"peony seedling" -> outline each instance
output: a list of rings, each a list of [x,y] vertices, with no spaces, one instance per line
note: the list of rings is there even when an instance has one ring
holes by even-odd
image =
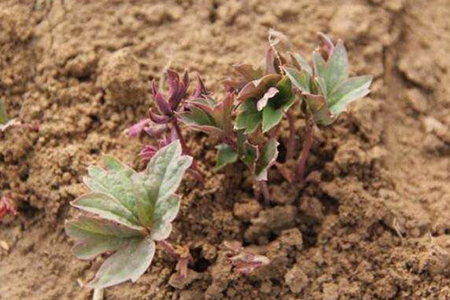
[[[265,68],[252,69],[253,67],[245,64],[234,67],[241,78],[239,81],[233,82],[228,81],[226,84],[229,88],[238,90],[237,100],[239,101],[239,106],[235,126],[236,130],[242,129],[246,135],[254,132],[261,126],[262,132],[266,133],[280,123],[284,113],[291,107],[295,100],[295,96],[292,90],[289,78],[283,74],[280,68],[282,64],[281,58],[273,48],[269,47],[267,51]]]
[[[259,137],[256,142],[250,142],[248,130],[236,128],[237,120],[234,120],[233,113],[239,108],[235,103],[235,94],[233,91],[227,92],[224,98],[219,101],[215,100],[206,90],[199,77],[197,90],[193,93],[197,97],[187,101],[183,112],[179,113],[180,120],[186,124],[191,129],[203,132],[218,139],[217,154],[215,170],[219,170],[229,164],[233,164],[239,160],[243,162],[250,169],[263,192],[264,196],[267,202],[270,197],[266,185],[268,169],[274,164],[278,154],[278,142],[274,139],[267,139],[263,137]]]
[[[332,124],[342,112],[346,111],[348,105],[353,102],[366,96],[370,91],[370,87],[373,77],[367,76],[349,77],[349,64],[346,50],[342,41],[340,39],[335,46],[330,38],[320,32],[320,35],[324,43],[323,47],[313,52],[312,63],[308,63],[300,54],[291,54],[292,62],[292,66],[283,66],[282,68],[293,84],[297,89],[302,99],[306,105],[305,113],[307,126],[303,151],[299,161],[296,174],[299,179],[303,179],[307,159],[313,140],[313,124],[328,126]]]
[[[82,214],[78,219],[66,222],[66,233],[77,241],[73,251],[79,259],[91,259],[102,253],[114,252],[101,266],[94,279],[87,286],[97,289],[104,288],[130,280],[134,282],[147,270],[151,263],[155,252],[155,242],[164,241],[169,237],[172,229],[172,223],[178,213],[180,205],[180,197],[175,194],[185,172],[191,166],[192,158],[182,154],[181,143],[177,140],[157,151],[150,161],[145,171],[139,173],[111,157],[104,157],[105,170],[94,165],[88,169],[89,176],[83,179],[90,190],[88,194],[83,195],[73,201],[71,205],[90,214]]]

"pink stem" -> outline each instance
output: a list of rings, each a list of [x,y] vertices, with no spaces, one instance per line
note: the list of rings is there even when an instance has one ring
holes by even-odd
[[[295,126],[295,120],[293,116],[291,111],[288,111],[286,114],[289,125],[289,138],[287,146],[287,151],[286,156],[287,160],[288,160],[294,157],[295,145],[296,144],[295,137],[296,133]]]
[[[181,128],[179,126],[178,121],[175,117],[172,122],[181,144],[183,152],[188,155],[192,156],[192,152],[190,148],[188,147],[184,138],[181,132]],[[192,164],[191,169],[195,172],[194,177],[201,183],[205,182],[204,181],[202,174],[201,174],[196,161],[194,158]]]
[[[266,181],[260,181],[259,184],[260,189],[262,193],[264,200],[264,204],[267,206],[269,206],[271,201],[271,198],[269,189]]]
[[[299,161],[296,174],[297,178],[299,181],[303,182],[305,173],[306,163],[309,156],[310,152],[313,142],[313,124],[311,119],[307,116],[307,125],[305,135],[305,139],[304,141],[302,153]]]

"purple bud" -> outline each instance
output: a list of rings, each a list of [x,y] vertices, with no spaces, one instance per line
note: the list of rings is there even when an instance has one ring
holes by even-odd
[[[196,99],[201,98],[203,98],[208,95],[208,93],[199,75],[197,73],[197,86],[194,92],[193,93],[192,98]]]
[[[168,101],[172,110],[175,111],[178,107],[181,101],[185,98],[189,80],[187,71],[183,73],[183,81],[180,81],[179,75],[175,72],[171,70],[167,70],[167,74],[169,83]]]
[[[149,117],[154,123],[159,124],[167,124],[170,120],[170,118],[169,117],[157,114],[151,109],[149,111]]]
[[[152,121],[149,119],[145,119],[133,125],[125,131],[130,137],[137,137],[141,135],[142,131],[144,131],[146,126]]]
[[[158,108],[161,113],[167,116],[172,116],[173,112],[170,106],[166,101],[161,93],[158,92],[154,98],[154,100]]]
[[[325,60],[328,60],[332,55],[334,51],[335,46],[334,45],[330,38],[328,36],[321,32],[318,33],[318,34],[321,39],[322,39],[324,44],[322,47],[322,49],[325,55]]]

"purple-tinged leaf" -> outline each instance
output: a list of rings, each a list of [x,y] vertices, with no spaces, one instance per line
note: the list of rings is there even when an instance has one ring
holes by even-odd
[[[235,71],[239,74],[248,82],[259,79],[260,78],[264,75],[263,70],[260,68],[254,69],[252,65],[246,64],[240,64],[234,66]]]
[[[149,118],[155,123],[159,125],[167,124],[172,119],[169,117],[164,115],[160,115],[156,113],[151,109],[149,111]]]
[[[269,74],[257,80],[252,81],[245,85],[239,93],[237,97],[238,101],[245,101],[250,98],[258,98],[262,97],[266,90],[271,87],[276,85],[277,82],[281,79],[281,75],[275,74]]]
[[[183,81],[180,80],[179,75],[175,72],[169,69],[167,73],[169,84],[168,98],[168,102],[172,111],[176,111],[180,103],[185,97],[189,82],[188,73],[185,71],[183,75]]]
[[[66,233],[77,241],[73,251],[76,256],[81,259],[91,259],[96,256],[105,252],[114,251],[127,243],[130,238],[142,238],[145,234],[144,227],[139,230],[116,223],[112,221],[96,218],[84,216],[80,216],[78,219],[66,222],[65,227]]]
[[[111,255],[103,264],[100,268],[95,277],[95,279],[88,284],[89,287],[98,289],[108,287],[130,280],[134,283],[148,269],[153,259],[155,251],[155,242],[149,237],[145,238],[135,239],[129,241],[127,245],[118,250],[115,254]]]
[[[173,112],[172,108],[171,107],[168,102],[164,99],[164,96],[160,93],[158,92],[155,97],[154,100],[160,112],[164,115],[169,117],[172,116]]]
[[[259,111],[263,110],[264,106],[265,108],[270,98],[273,98],[277,93],[278,95],[279,91],[278,89],[274,87],[270,87],[265,93],[262,98],[257,101],[257,110]]]
[[[130,137],[138,137],[145,133],[151,137],[155,138],[159,138],[166,130],[167,128],[166,124],[159,124],[151,119],[144,119],[127,129],[126,132]],[[168,117],[163,117],[164,121],[168,121]]]
[[[278,156],[278,150],[277,150],[279,143],[274,139],[270,139],[263,148],[260,156],[256,164],[255,172],[255,176],[257,181],[267,181],[268,169],[275,163]]]
[[[199,75],[197,73],[197,86],[192,95],[191,98],[195,99],[200,98],[204,98],[209,95]]]
[[[279,72],[279,64],[277,64],[277,57],[275,52],[273,48],[271,47],[269,47],[266,53],[266,62],[265,75],[274,74],[278,74]]]
[[[328,36],[321,32],[318,33],[319,37],[323,40],[323,50],[326,55],[325,58],[326,59],[330,58],[333,54],[335,47],[332,41]]]
[[[133,125],[125,131],[130,137],[137,137],[141,135],[144,130],[144,128],[150,124],[151,122],[151,120],[149,119],[145,119]]]

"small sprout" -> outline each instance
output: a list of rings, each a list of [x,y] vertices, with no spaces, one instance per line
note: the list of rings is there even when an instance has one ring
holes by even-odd
[[[370,92],[369,88],[374,77],[370,76],[349,77],[349,66],[346,49],[340,39],[336,46],[332,42],[325,34],[319,34],[324,42],[324,46],[320,49],[313,52],[313,61],[312,66],[308,65],[305,60],[298,54],[292,54],[294,67],[282,67],[294,85],[299,89],[316,124],[328,126],[333,123],[342,112],[344,112],[349,104],[354,101],[364,97]]]
[[[225,248],[229,251],[227,255],[233,266],[236,271],[244,274],[248,275],[258,268],[262,266],[269,265],[270,261],[266,256],[258,255],[252,253],[246,250],[242,247],[240,243],[235,242],[235,243],[226,241],[224,244]]]
[[[193,259],[191,255],[188,247],[184,246],[176,246],[174,247],[173,245],[166,241],[162,241],[159,243],[163,248],[171,257],[177,261],[176,270],[181,277],[181,278],[185,279],[187,277],[188,267],[189,264],[193,264]]]
[[[164,95],[162,89],[164,85],[164,80],[161,80],[159,88],[155,80],[152,83],[152,94],[155,106],[149,109],[149,118],[144,119],[124,131],[131,137],[139,137],[144,133],[153,138],[158,138],[165,136],[163,141],[159,142],[157,146],[153,145],[146,145],[139,154],[143,160],[147,160],[151,158],[159,148],[163,147],[175,140],[179,140],[184,154],[191,155],[192,151],[188,146],[180,128],[179,119],[179,115],[184,109],[183,101],[188,97],[187,92],[189,81],[188,73],[185,71],[181,79],[175,71],[167,69],[161,78],[167,78],[169,89],[166,96]],[[191,168],[191,173],[198,182],[203,182],[203,178],[198,168],[196,161],[193,161]],[[202,94],[203,83],[201,83],[199,91],[194,93]]]
[[[100,254],[107,252],[114,252],[102,265],[96,275],[95,279],[87,285],[96,289],[104,288],[130,280],[134,282],[148,269],[154,256],[155,248],[155,241],[162,241],[168,238],[172,229],[172,222],[177,216],[180,205],[180,197],[174,194],[178,187],[185,172],[192,163],[192,157],[180,155],[182,151],[178,140],[161,149],[153,156],[144,172],[138,173],[112,157],[104,157],[105,169],[93,166],[88,169],[89,177],[84,178],[85,183],[91,191],[73,201],[71,205],[92,215],[81,215],[78,219],[66,222],[66,233],[77,241],[73,250],[75,255],[81,259],[91,259]]]
[[[4,196],[0,198],[0,219],[4,217],[7,213],[12,213],[15,217],[18,213],[14,206],[12,204],[12,200],[9,198],[5,196]]]
[[[338,41],[337,45],[334,45],[330,38],[321,33],[319,35],[322,39],[324,43],[323,47],[313,52],[313,60],[311,66],[300,54],[291,54],[293,67],[282,66],[282,68],[298,91],[305,104],[303,106],[306,118],[306,131],[303,149],[296,171],[296,178],[303,181],[306,166],[306,162],[313,142],[313,128],[314,124],[327,126],[332,124],[342,112],[346,111],[347,106],[354,101],[364,97],[370,92],[369,88],[374,77],[370,76],[349,77],[349,64],[346,50],[342,41]]]

